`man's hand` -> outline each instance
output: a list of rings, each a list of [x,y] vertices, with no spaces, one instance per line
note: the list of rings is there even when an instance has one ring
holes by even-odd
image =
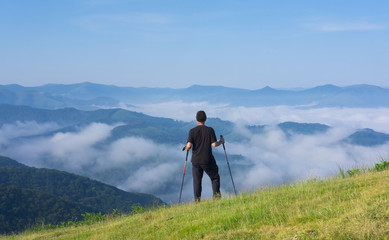
[[[219,142],[221,143],[219,144],[224,144],[225,142],[224,138],[221,134],[220,138]]]
[[[212,143],[212,146],[217,147],[225,143],[224,138],[221,134],[220,139],[220,140],[216,142]]]

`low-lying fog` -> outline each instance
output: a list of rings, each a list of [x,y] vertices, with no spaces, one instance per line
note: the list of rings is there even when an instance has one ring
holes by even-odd
[[[226,139],[226,149],[228,154],[235,183],[238,191],[251,191],[260,187],[309,178],[333,176],[339,173],[339,168],[348,169],[355,167],[371,167],[382,157],[386,159],[389,155],[389,143],[375,147],[365,147],[346,144],[339,142],[360,128],[371,128],[377,131],[389,134],[389,108],[368,109],[348,108],[311,108],[307,106],[295,107],[285,106],[254,108],[240,107],[230,107],[226,105],[214,105],[207,103],[194,103],[173,102],[154,105],[139,105],[128,110],[138,111],[149,115],[187,121],[193,121],[198,110],[205,110],[209,117],[236,122],[235,130],[245,135],[248,140],[240,142],[232,142]],[[123,138],[108,144],[103,141],[109,137],[114,126],[100,123],[95,123],[71,133],[46,134],[58,128],[57,123],[14,122],[16,123],[3,125],[0,129],[0,155],[8,156],[29,166],[59,169],[87,176],[116,186],[127,191],[142,192],[153,194],[167,202],[174,203],[178,200],[185,158],[185,153],[181,151],[184,144],[176,145],[161,144],[150,139],[135,138],[133,137]],[[331,128],[327,132],[314,135],[297,135],[287,136],[275,125],[287,121],[328,124]],[[232,194],[231,181],[225,159],[223,147],[214,149],[222,179],[222,194]],[[188,164],[183,195],[185,202],[193,199],[190,163]],[[252,134],[244,128],[244,125],[267,125],[263,134]],[[204,174],[203,189],[203,197],[211,197],[211,183]]]

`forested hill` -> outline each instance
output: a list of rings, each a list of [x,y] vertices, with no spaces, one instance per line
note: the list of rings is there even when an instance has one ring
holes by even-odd
[[[19,232],[38,224],[59,224],[63,222],[81,220],[82,216],[85,212],[98,212],[98,209],[80,204],[67,201],[61,198],[38,190],[28,189],[12,186],[5,186],[0,184],[0,234],[8,234],[14,232]]]
[[[149,194],[135,193],[126,192],[109,185],[92,180],[88,178],[65,172],[51,169],[43,169],[28,167],[21,164],[14,160],[4,157],[0,157],[0,181],[1,189],[0,220],[1,232],[18,231],[34,223],[41,221],[51,224],[69,220],[80,219],[82,213],[88,212],[103,213],[109,213],[116,209],[120,212],[128,212],[132,211],[134,206],[140,206],[145,207],[163,204],[161,200]]]

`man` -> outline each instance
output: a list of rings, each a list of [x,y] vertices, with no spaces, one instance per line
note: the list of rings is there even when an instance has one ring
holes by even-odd
[[[202,181],[204,170],[210,178],[212,183],[213,197],[218,199],[220,196],[220,177],[218,171],[218,167],[216,163],[215,159],[212,153],[212,146],[217,147],[224,143],[224,138],[222,137],[217,141],[214,129],[204,125],[207,117],[204,111],[198,111],[196,115],[197,126],[191,129],[189,133],[187,144],[185,148],[188,152],[192,147],[192,168],[193,182],[195,202],[199,202],[201,198],[202,186]]]

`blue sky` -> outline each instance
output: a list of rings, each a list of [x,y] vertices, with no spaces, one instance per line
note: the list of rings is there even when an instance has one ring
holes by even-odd
[[[184,88],[195,84],[257,89],[269,86],[276,88],[310,87],[327,84],[343,86],[358,84],[371,84],[389,87],[389,1],[331,0],[302,1],[298,0],[257,1],[249,0],[180,1],[176,0],[33,0],[0,0],[0,84],[17,84],[33,86],[49,83],[74,83],[86,81],[123,86]]]

